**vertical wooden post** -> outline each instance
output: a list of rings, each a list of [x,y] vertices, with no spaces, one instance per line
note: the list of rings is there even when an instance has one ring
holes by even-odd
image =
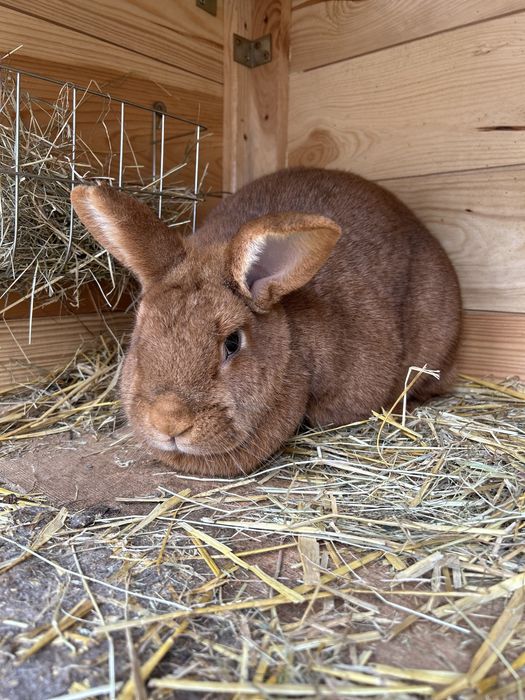
[[[224,112],[223,189],[227,192],[233,192],[249,181],[286,165],[287,125],[288,113],[289,45],[289,34],[291,11],[291,0],[226,0],[224,10]],[[256,39],[268,33],[272,34],[272,61],[252,69],[233,61],[233,33],[252,39]]]

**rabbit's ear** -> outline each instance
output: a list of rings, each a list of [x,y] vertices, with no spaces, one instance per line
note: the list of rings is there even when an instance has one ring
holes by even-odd
[[[71,193],[71,200],[76,213],[93,237],[136,276],[143,286],[147,285],[160,277],[165,271],[179,262],[184,255],[182,241],[179,233],[168,228],[154,213],[149,207],[134,198],[104,185],[83,185],[75,187]]]
[[[231,273],[241,292],[252,300],[257,308],[262,311],[267,311],[285,295],[305,285],[323,265],[333,249],[341,233],[340,227],[329,218],[318,215],[295,213],[294,212],[267,216],[249,222],[240,228],[230,244],[230,267]]]

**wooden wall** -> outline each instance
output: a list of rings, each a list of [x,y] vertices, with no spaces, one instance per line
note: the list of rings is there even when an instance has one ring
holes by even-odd
[[[216,18],[197,8],[194,0],[92,0],[88,3],[78,0],[0,0],[0,57],[23,45],[8,61],[13,65],[85,85],[93,80],[113,95],[148,105],[162,99],[169,111],[204,123],[210,130],[202,145],[203,162],[209,164],[207,187],[215,192],[234,190],[246,181],[287,163],[348,168],[385,184],[418,212],[451,254],[461,278],[467,319],[460,363],[470,373],[525,374],[525,129],[522,87],[525,83],[525,0],[367,0],[363,3],[341,0],[219,0]],[[45,369],[71,354],[81,336],[94,338],[108,319],[90,314],[74,317],[68,309],[35,321],[33,346],[26,346],[27,324],[12,315],[0,325],[0,388],[5,385],[7,360],[18,367],[8,376],[20,378],[29,359]],[[234,30],[254,39],[270,30],[273,38],[274,61],[251,71],[231,61],[231,41]],[[117,328],[128,322],[121,312],[108,318]]]
[[[455,263],[462,285],[466,319],[461,361],[462,370],[477,374],[525,375],[525,112],[522,95],[525,82],[525,0],[368,0],[364,2],[292,0],[288,149],[288,163],[349,169],[384,184],[414,209],[442,242]]]
[[[290,0],[226,0],[224,16],[224,125],[223,186],[226,191],[233,192],[251,180],[281,168],[286,164],[287,150],[289,51],[291,5]],[[253,70],[233,61],[232,40],[234,33],[254,40],[271,33],[272,43],[272,61]]]
[[[198,8],[194,0],[167,0],[159,3],[154,0],[41,0],[0,0],[0,58],[22,45],[8,60],[8,64],[51,77],[86,85],[93,81],[103,90],[115,96],[149,106],[160,99],[170,112],[205,124],[209,129],[202,142],[201,163],[209,165],[205,188],[219,193],[222,189],[223,34],[222,0],[218,1],[218,13],[215,17]],[[34,363],[39,370],[45,371],[71,357],[79,342],[95,341],[108,323],[119,332],[130,324],[124,313],[95,313],[75,315],[71,309],[63,308],[51,316],[48,311],[34,319],[32,345],[27,344],[27,306],[0,322],[0,389],[27,376],[28,362]],[[176,153],[169,151],[166,156],[173,164]]]

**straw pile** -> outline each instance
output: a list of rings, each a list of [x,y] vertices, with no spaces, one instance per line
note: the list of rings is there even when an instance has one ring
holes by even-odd
[[[114,116],[110,114],[111,98],[99,98],[100,116],[91,116],[99,131],[107,134],[106,150],[102,154],[99,144],[96,150],[82,136],[80,127],[76,130],[75,162],[71,161],[73,142],[71,92],[67,84],[60,89],[55,100],[51,102],[35,97],[22,90],[20,111],[19,158],[18,228],[15,228],[16,195],[15,174],[16,91],[14,74],[0,67],[0,284],[4,306],[7,295],[13,292],[22,297],[16,304],[30,298],[33,305],[65,297],[77,305],[81,288],[88,283],[97,284],[111,305],[117,304],[128,282],[127,273],[116,265],[73,215],[72,224],[69,197],[72,181],[105,180],[115,184],[115,165],[119,155],[113,152],[110,134],[115,132]],[[167,181],[163,191],[163,217],[170,226],[187,224],[195,197],[187,187],[175,185],[173,177]],[[159,183],[145,180],[145,169],[134,154],[131,141],[125,135],[127,157],[124,175],[125,189],[150,204],[156,205]],[[76,113],[80,113],[84,101],[95,97],[84,93],[79,95]],[[188,164],[182,162],[165,174],[166,179]],[[145,129],[151,129],[150,121],[145,118]],[[187,154],[188,158],[192,147],[190,143]]]
[[[33,385],[0,392],[0,445],[5,445],[4,450],[12,451],[18,442],[62,433],[89,429],[98,431],[113,430],[117,427],[119,406],[116,391],[122,357],[122,347],[115,341],[100,337],[100,347],[90,352],[78,350],[66,367]],[[22,443],[22,449],[31,443]],[[0,446],[0,457],[4,453]]]
[[[525,657],[525,539],[524,535],[525,389],[509,382],[499,385],[463,378],[454,395],[434,401],[402,419],[388,411],[346,428],[299,434],[273,463],[253,477],[204,485],[197,479],[187,479],[176,493],[161,488],[156,496],[125,504],[126,512],[74,515],[4,489],[1,540],[5,551],[0,569],[0,588],[8,591],[0,649],[9,659],[3,685],[28,698],[28,678],[38,679],[45,698],[66,693],[68,698],[261,698],[353,697],[514,698],[523,696]],[[18,595],[15,583],[30,574],[32,588]],[[47,604],[36,619],[31,600],[40,604],[44,596]]]

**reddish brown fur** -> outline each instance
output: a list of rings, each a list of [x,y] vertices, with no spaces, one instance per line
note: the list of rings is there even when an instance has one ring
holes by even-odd
[[[196,234],[182,242],[141,205],[105,187],[75,189],[74,207],[96,238],[137,274],[144,288],[133,337],[123,369],[122,394],[127,413],[137,433],[161,447],[167,435],[174,436],[187,452],[157,450],[157,456],[178,470],[213,475],[247,473],[272,454],[294,432],[304,416],[315,425],[343,424],[368,416],[372,410],[390,406],[401,390],[408,368],[413,365],[442,369],[441,382],[426,377],[418,383],[411,397],[421,401],[447,390],[452,379],[461,321],[460,289],[452,266],[440,245],[404,205],[382,188],[350,173],[312,169],[290,169],[256,180],[219,204]],[[292,241],[293,265],[283,278],[262,286],[259,296],[243,284],[248,242],[271,231],[287,243],[301,230],[300,245]],[[243,327],[247,345],[225,363],[220,351],[225,336]]]
[[[240,291],[255,310],[267,311],[284,296],[304,286],[318,271],[328,258],[341,234],[341,228],[325,216],[298,214],[294,212],[286,212],[274,215],[266,215],[250,221],[242,226],[233,239],[228,253],[227,266]],[[247,256],[250,243],[266,235],[275,236],[280,238],[297,237],[298,243],[309,251],[308,255],[298,259],[292,273],[287,275],[284,280],[273,281],[266,285],[254,297],[253,290],[248,290],[244,276],[243,262]]]

